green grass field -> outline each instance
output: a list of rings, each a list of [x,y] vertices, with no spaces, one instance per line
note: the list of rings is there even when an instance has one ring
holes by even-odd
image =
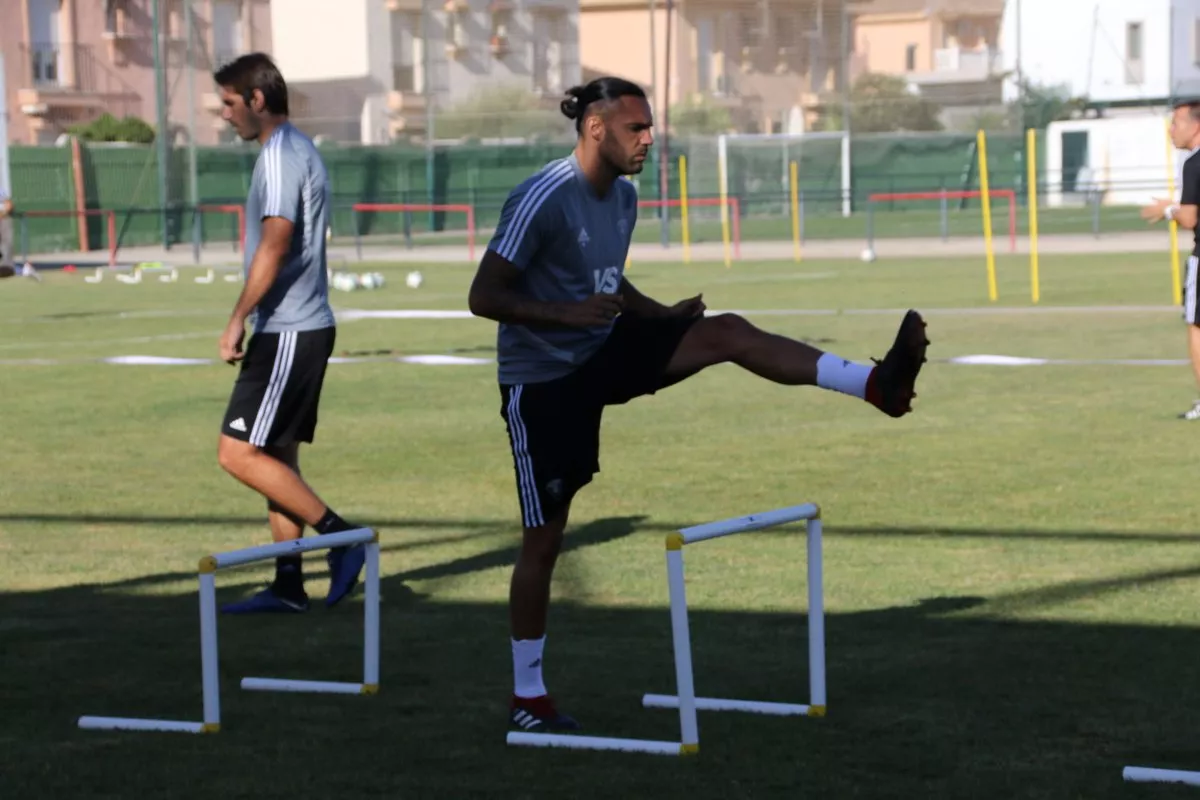
[[[242,693],[237,683],[246,674],[352,681],[361,665],[361,593],[332,612],[321,606],[327,576],[319,557],[307,561],[315,608],[305,617],[220,619],[223,732],[211,737],[78,731],[80,714],[199,719],[200,706],[195,564],[203,554],[267,542],[263,503],[217,468],[214,444],[234,372],[228,365],[133,366],[96,361],[129,354],[210,359],[238,285],[84,283],[82,273],[0,283],[0,363],[5,436],[0,501],[0,687],[0,796],[7,798],[590,797],[1157,798],[1193,796],[1195,791],[1121,783],[1126,763],[1199,769],[1200,573],[1192,428],[1176,419],[1196,394],[1187,366],[1055,364],[1024,368],[951,365],[949,358],[980,353],[1065,359],[1184,359],[1184,335],[1162,256],[1044,257],[1041,309],[1029,309],[1026,263],[999,258],[1001,313],[987,313],[983,265],[977,260],[773,263],[724,266],[635,264],[629,276],[644,292],[670,301],[703,290],[710,309],[745,309],[754,323],[855,359],[884,355],[904,307],[927,311],[933,343],[914,415],[892,421],[859,401],[811,388],[776,387],[728,365],[606,414],[601,473],[579,498],[554,587],[545,672],[550,689],[592,734],[664,739],[679,735],[676,714],[640,708],[642,692],[674,692],[662,537],[676,527],[813,500],[824,507],[829,716],[822,720],[701,713],[701,755],[688,759],[506,748],[504,737],[511,671],[505,598],[518,535],[518,505],[492,366],[428,366],[395,362],[400,354],[492,355],[495,327],[481,320],[348,319],[339,327],[338,354],[378,359],[330,366],[317,441],[303,453],[306,476],[343,515],[379,528],[384,546],[382,690],[376,698]],[[711,696],[807,702],[804,540],[798,527],[707,543],[686,551],[698,691]],[[381,266],[390,283],[381,291],[334,295],[338,309],[464,309],[469,267],[429,265],[420,291],[404,287],[405,266]],[[270,578],[269,564],[220,575],[219,601],[251,592]],[[827,314],[754,314],[754,310],[834,310]]]

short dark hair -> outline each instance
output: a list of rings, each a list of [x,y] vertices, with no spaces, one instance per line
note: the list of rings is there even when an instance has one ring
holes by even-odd
[[[230,88],[240,95],[249,106],[253,93],[256,89],[262,92],[267,110],[275,114],[285,115],[289,113],[287,85],[280,71],[270,57],[263,53],[251,53],[238,57],[233,61],[222,66],[214,72],[214,80],[220,86]]]
[[[646,99],[646,93],[639,85],[627,80],[612,76],[598,78],[585,85],[576,86],[567,90],[566,97],[559,106],[564,116],[575,121],[576,132],[582,132],[582,123],[590,106],[596,103],[607,103],[628,95]]]

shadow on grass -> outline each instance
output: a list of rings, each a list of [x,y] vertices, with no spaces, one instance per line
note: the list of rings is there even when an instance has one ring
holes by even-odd
[[[938,538],[962,539],[1035,540],[1070,542],[1136,542],[1152,544],[1200,543],[1200,533],[1180,533],[1156,531],[1121,531],[1012,528],[1008,529],[984,529],[932,526],[843,526],[827,520],[824,529],[826,536]],[[188,516],[121,514],[65,514],[30,511],[0,512],[0,522],[22,523],[96,525],[161,526],[165,527],[259,525],[266,524],[263,516],[201,515]],[[516,533],[519,523],[514,519],[458,519],[442,518],[369,518],[355,521],[383,532],[402,535],[406,529],[468,531],[454,538],[459,540],[508,532]],[[669,521],[645,519],[636,526],[641,530],[667,532],[712,521],[707,519]],[[755,535],[791,535],[775,528]],[[428,541],[416,543],[393,545],[398,548],[427,546]]]
[[[318,604],[307,616],[220,619],[223,732],[213,737],[77,731],[80,714],[197,719],[200,713],[198,631],[195,594],[159,595],[128,591],[169,579],[163,575],[125,584],[0,594],[0,702],[6,724],[0,733],[0,768],[6,797],[461,797],[796,797],[964,798],[1177,796],[1173,790],[1128,787],[1119,780],[1123,764],[1200,767],[1193,710],[1200,707],[1200,686],[1194,678],[1200,635],[1185,628],[1014,621],[1002,615],[1136,585],[1195,579],[1200,566],[1064,584],[994,597],[930,597],[916,605],[827,615],[829,717],[819,720],[702,713],[700,758],[688,759],[506,748],[504,731],[511,670],[506,607],[499,603],[448,602],[409,594],[405,580],[463,574],[511,563],[513,548],[505,547],[382,579],[382,693],[375,697],[245,693],[237,685],[244,675],[355,681],[361,670],[361,604],[358,597],[329,612]],[[557,600],[552,610],[545,671],[552,691],[594,734],[666,739],[679,736],[675,713],[640,708],[641,693],[675,691],[665,587],[641,607],[594,607]],[[709,696],[807,702],[806,622],[803,615],[703,610],[690,614],[698,691]],[[644,527],[638,518],[613,518],[578,527],[568,535],[568,549],[604,545]]]

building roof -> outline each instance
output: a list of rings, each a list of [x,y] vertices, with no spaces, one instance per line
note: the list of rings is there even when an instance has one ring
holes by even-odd
[[[877,14],[918,13],[963,16],[1001,16],[1007,0],[852,0],[849,9],[858,15]]]

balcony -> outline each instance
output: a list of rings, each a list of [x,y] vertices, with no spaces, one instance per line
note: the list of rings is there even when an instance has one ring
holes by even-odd
[[[941,48],[933,52],[933,71],[910,75],[909,79],[916,84],[937,83],[965,83],[986,81],[1001,76],[1003,69],[1002,54],[994,49]]]
[[[423,93],[409,89],[397,89],[388,92],[387,105],[389,117],[389,132],[393,138],[406,134],[422,133],[426,128],[426,107],[427,99]],[[403,68],[397,67],[397,72]]]
[[[22,71],[18,79],[18,103],[23,112],[30,116],[43,116],[51,111],[60,109],[81,110],[99,109],[106,106],[104,76],[90,46],[75,44],[22,44],[20,46]]]

